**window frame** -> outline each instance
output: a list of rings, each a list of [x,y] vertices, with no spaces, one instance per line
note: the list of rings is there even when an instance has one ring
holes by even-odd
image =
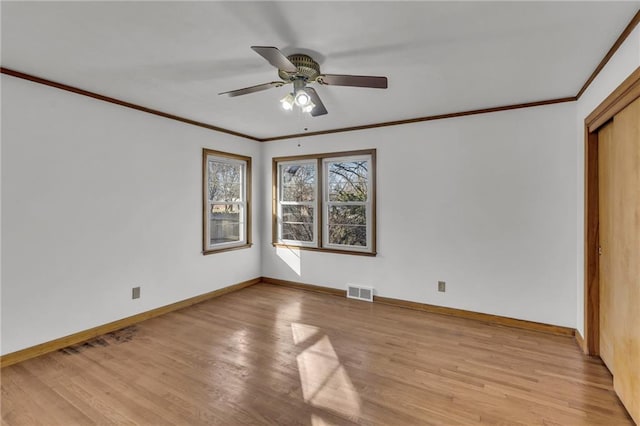
[[[371,156],[367,155],[353,155],[341,157],[330,157],[322,159],[323,173],[323,198],[322,202],[323,226],[322,238],[323,238],[322,246],[329,249],[367,252],[371,252],[372,242],[372,222],[367,219],[365,224],[367,237],[365,246],[352,246],[329,243],[329,211],[332,206],[365,206],[365,218],[371,217],[372,213],[372,205],[371,201],[372,187],[369,170],[367,177],[367,201],[357,201],[344,202],[336,201],[331,201],[328,182],[329,174],[329,166],[333,163],[349,162],[366,160],[372,163]]]
[[[326,153],[272,158],[272,246],[277,247],[289,247],[299,249],[344,254],[371,256],[376,256],[376,152],[376,148],[363,150]],[[365,205],[365,213],[367,220],[367,246],[363,247],[332,244],[328,244],[328,217],[329,207],[336,202],[328,202],[328,167],[330,163],[351,161],[367,159],[370,163],[367,182],[367,202],[353,202],[354,205],[360,203]],[[298,241],[284,240],[280,238],[282,230],[281,223],[280,184],[280,165],[285,164],[297,164],[316,162],[316,203],[314,207],[315,231],[315,244],[306,243]]]
[[[204,148],[203,148],[202,155],[202,254],[205,255],[239,249],[252,247],[251,236],[251,210],[252,206],[251,199],[251,157]],[[235,202],[212,202],[209,200],[208,187],[208,163],[210,159],[214,159],[218,161],[230,164],[237,164],[241,165],[242,172],[240,180],[240,185],[241,201]],[[210,244],[210,221],[209,214],[211,205],[240,205],[242,210],[241,223],[239,231],[242,238],[238,241],[220,243],[213,245]]]
[[[304,206],[311,206],[313,209],[313,222],[314,228],[312,241],[286,240],[282,238],[282,227],[278,226],[276,231],[277,233],[277,240],[286,245],[292,245],[310,247],[317,247],[319,235],[318,228],[318,211],[317,207],[320,194],[318,182],[318,172],[317,161],[309,160],[292,161],[279,161],[276,173],[277,173],[276,197],[277,201],[276,206],[278,218],[282,217],[282,205],[295,206],[299,205]],[[316,173],[314,181],[314,200],[309,202],[305,202],[285,201],[281,200],[282,193],[281,192],[281,166],[292,165],[303,165],[306,164],[310,164],[314,165]]]

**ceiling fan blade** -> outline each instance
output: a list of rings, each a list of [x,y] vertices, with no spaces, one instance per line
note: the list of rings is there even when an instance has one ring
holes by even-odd
[[[285,84],[284,82],[280,81],[273,81],[275,82],[266,83],[236,90],[225,92],[220,93],[217,95],[222,95],[226,94],[230,97],[241,96],[239,95],[244,95],[260,91],[266,90],[273,87],[279,87]]]
[[[330,85],[374,88],[387,89],[387,77],[371,76],[341,75],[329,74],[323,75],[319,76],[317,80],[322,84]]]
[[[307,87],[303,90],[310,96],[312,102],[315,106],[309,114],[314,117],[327,114],[328,112],[325,107],[316,91],[312,87]]]
[[[275,47],[259,46],[253,46],[250,48],[267,60],[273,66],[280,70],[283,70],[290,73],[297,73],[297,67],[292,63],[287,58],[280,50]]]

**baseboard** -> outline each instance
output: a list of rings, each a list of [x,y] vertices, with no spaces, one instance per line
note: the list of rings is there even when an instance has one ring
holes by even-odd
[[[285,286],[286,287],[296,288],[308,291],[327,294],[338,296],[346,297],[346,290],[342,290],[329,287],[308,284],[292,281],[278,279],[266,277],[262,277],[261,279],[263,283]]]
[[[439,314],[452,316],[480,321],[486,323],[542,332],[550,334],[574,337],[575,329],[571,328],[500,316],[440,306],[378,296],[374,296],[374,303],[384,304]],[[262,277],[262,282],[272,284],[339,296],[346,296],[346,290],[341,290],[333,288],[290,281],[266,277]]]
[[[573,328],[559,326],[548,324],[483,313],[433,305],[390,298],[374,296],[374,302],[395,306],[397,306],[439,314],[465,318],[492,324],[542,332],[558,335],[569,336],[573,336],[575,331]]]
[[[585,342],[583,337],[580,332],[576,329],[575,332],[575,340],[578,346],[583,353],[588,354],[588,351],[585,345]]]
[[[146,320],[199,303],[254,285],[261,282],[261,278],[256,278],[239,283],[164,306],[144,312],[76,333],[57,339],[7,354],[0,357],[0,367],[5,367],[11,365],[51,352],[73,345],[89,340],[101,335],[118,330],[123,328]]]
[[[0,356],[0,367],[6,367],[54,351],[89,340],[101,335],[174,311],[254,285],[261,282],[337,296],[346,297],[346,290],[266,277],[261,277],[239,283],[148,311],[102,325],[34,346]],[[481,313],[378,296],[374,296],[374,302],[433,313],[458,317],[499,325],[543,332],[557,335],[574,336],[579,347],[584,351],[584,340],[578,331],[571,328]]]

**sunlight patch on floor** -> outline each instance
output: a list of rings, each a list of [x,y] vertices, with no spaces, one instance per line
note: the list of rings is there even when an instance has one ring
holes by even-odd
[[[318,335],[323,332],[320,328],[304,324],[296,323],[292,323],[291,325],[294,342],[296,345],[300,345],[315,335]]]
[[[312,426],[336,426],[339,424],[331,422],[316,414],[312,414],[311,417],[310,422]]]
[[[236,366],[252,364],[247,355],[253,351],[250,333],[245,329],[237,329],[229,338],[229,345],[223,350],[232,354]],[[245,381],[239,386],[228,386],[226,389],[229,395],[230,400],[241,401],[245,398],[249,390],[249,387]],[[219,346],[211,349],[216,352],[221,352]]]
[[[304,401],[311,405],[344,416],[354,419],[359,417],[361,410],[361,400],[346,370],[339,359],[328,336],[319,328],[303,324],[292,323],[292,332],[295,344],[305,348],[297,357],[297,361]]]

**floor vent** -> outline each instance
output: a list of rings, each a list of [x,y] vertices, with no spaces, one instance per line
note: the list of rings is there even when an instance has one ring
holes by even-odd
[[[357,286],[349,285],[347,289],[347,297],[349,298],[367,301],[369,302],[373,302],[373,288]]]

